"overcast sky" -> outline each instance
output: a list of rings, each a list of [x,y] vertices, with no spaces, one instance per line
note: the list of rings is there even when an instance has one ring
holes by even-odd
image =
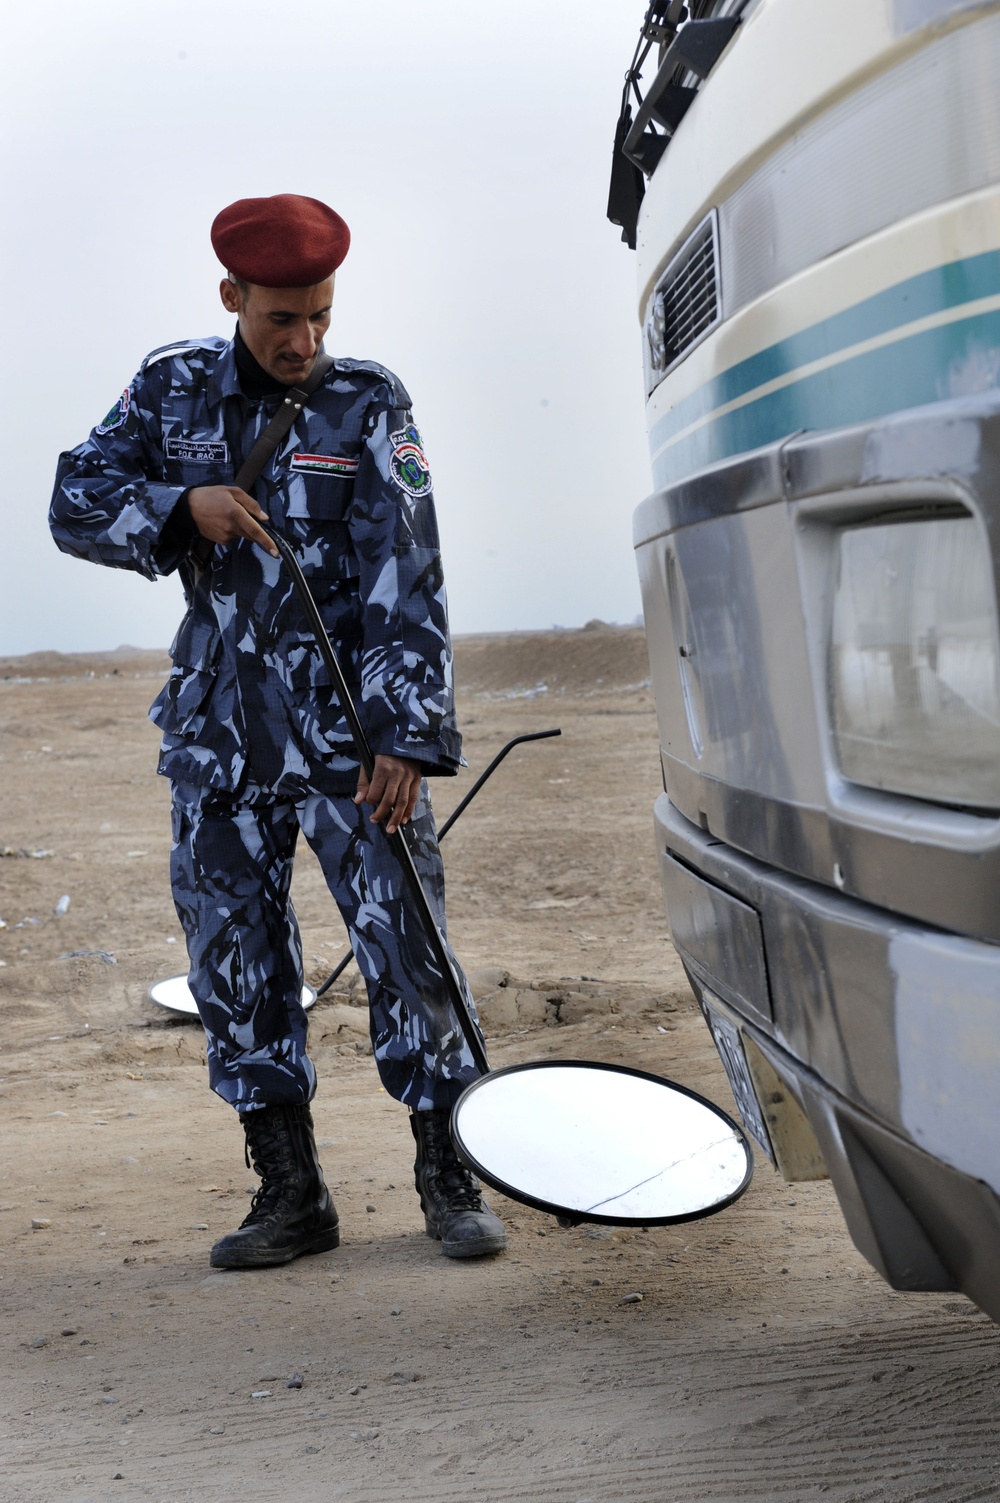
[[[646,0],[506,0],[502,7],[465,0],[301,0],[293,8],[254,0],[35,0],[6,12],[2,69],[4,358],[0,653],[168,645],[183,606],[177,580],[149,582],[58,555],[45,521],[56,457],[105,416],[149,349],[185,336],[232,332],[216,292],[221,270],[210,248],[209,226],[217,210],[238,197],[295,191],[329,201],[352,226],[352,250],[340,272],[328,350],[378,360],[397,372],[410,390],[434,475],[453,629],[456,633],[633,620],[640,608],[630,538],[631,512],[650,488],[643,418],[634,257],[604,218],[611,147],[622,84]]]

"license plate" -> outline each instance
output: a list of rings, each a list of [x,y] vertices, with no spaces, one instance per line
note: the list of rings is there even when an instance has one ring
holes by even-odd
[[[707,993],[707,989],[702,988],[703,1007],[712,1035],[746,1128],[774,1165],[775,1160],[763,1115],[753,1086],[739,1029]]]

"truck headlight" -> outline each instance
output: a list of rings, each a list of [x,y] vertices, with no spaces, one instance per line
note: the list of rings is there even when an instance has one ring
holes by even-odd
[[[843,776],[859,784],[953,805],[1000,809],[1000,683],[994,586],[990,556],[976,519],[965,516],[883,523],[845,528],[838,534],[829,677],[834,742]]]

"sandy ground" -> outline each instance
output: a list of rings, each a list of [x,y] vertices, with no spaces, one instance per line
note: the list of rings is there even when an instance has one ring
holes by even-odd
[[[167,884],[167,787],[152,774],[157,737],[143,716],[165,670],[162,656],[125,651],[98,658],[45,655],[0,662],[3,810],[0,828],[0,1115],[3,1149],[0,1165],[0,1498],[5,1503],[298,1500],[572,1503],[741,1503],[745,1500],[964,1500],[1000,1498],[997,1329],[960,1296],[892,1294],[851,1247],[829,1184],[786,1187],[762,1160],[747,1196],[718,1217],[669,1230],[560,1229],[552,1219],[493,1197],[511,1229],[510,1252],[488,1263],[450,1263],[426,1237],[411,1182],[412,1146],[404,1112],[380,1090],[351,976],[315,1009],[310,1034],[322,1081],[315,1108],[324,1164],[342,1216],[342,1249],[277,1270],[213,1274],[206,1259],[211,1240],[240,1221],[252,1186],[235,1117],[207,1091],[199,1025],[174,1021],[145,1000],[149,981],[185,969]],[[596,627],[582,632],[464,639],[457,653],[469,772],[436,793],[441,819],[504,740],[523,731],[562,726],[562,739],[517,750],[445,842],[452,937],[484,1000],[494,1065],[551,1054],[630,1062],[695,1086],[732,1110],[728,1087],[667,938],[652,852],[650,808],[660,783],[642,634]],[[294,879],[310,979],[321,980],[344,951],[346,941],[308,851]]]

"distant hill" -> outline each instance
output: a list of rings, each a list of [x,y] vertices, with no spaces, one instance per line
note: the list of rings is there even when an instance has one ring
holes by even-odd
[[[649,669],[644,632],[641,627],[618,627],[595,621],[580,629],[467,635],[455,638],[456,682],[459,691],[478,693],[529,693],[544,685],[550,693],[633,686],[648,681]],[[24,655],[0,657],[0,678],[67,678],[119,676],[165,677],[171,668],[167,652],[122,646],[113,651],[101,653],[38,652]]]

